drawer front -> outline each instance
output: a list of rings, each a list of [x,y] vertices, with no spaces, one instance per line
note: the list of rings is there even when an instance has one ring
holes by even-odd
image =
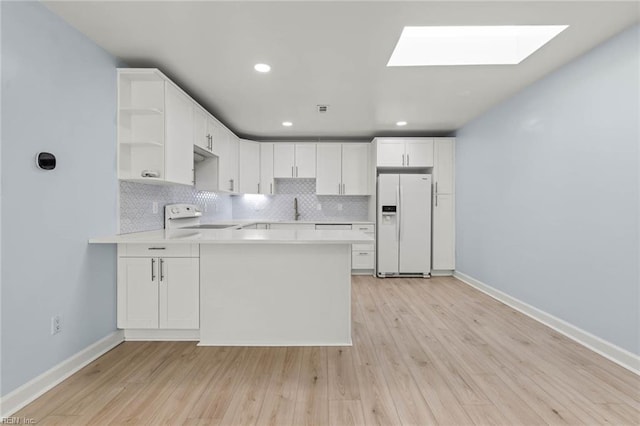
[[[352,247],[353,252],[360,251],[374,251],[375,249],[375,247],[373,243],[369,244],[353,244]]]
[[[276,223],[270,223],[269,225],[269,229],[276,230],[314,230],[315,228],[315,224],[296,224]]]
[[[372,224],[354,224],[353,226],[353,230],[354,230],[367,233],[373,233],[374,231],[374,225]]]
[[[374,269],[374,251],[352,251],[352,269]]]
[[[118,248],[118,255],[122,257],[199,257],[199,244],[120,244]]]

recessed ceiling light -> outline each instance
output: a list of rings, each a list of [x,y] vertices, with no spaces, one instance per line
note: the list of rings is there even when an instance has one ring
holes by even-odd
[[[398,121],[397,123],[396,121],[396,126],[406,126],[407,124],[407,122],[405,121]]]
[[[262,73],[266,73],[270,71],[271,69],[271,67],[267,64],[259,63],[255,65],[254,64],[254,69],[259,72]]]
[[[290,127],[294,124],[293,123],[289,121],[286,121],[282,122],[282,125],[286,127]]]
[[[387,66],[469,65],[500,64],[518,64],[568,27],[568,25],[526,25],[522,26],[443,26],[405,27],[389,60]]]

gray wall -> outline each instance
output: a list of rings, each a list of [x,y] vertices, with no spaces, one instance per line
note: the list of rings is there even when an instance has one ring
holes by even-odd
[[[633,353],[639,354],[639,231],[639,149],[640,141],[639,30],[637,26],[626,31],[494,108],[459,131],[457,135],[456,190],[457,270],[562,319]]]
[[[115,141],[116,60],[37,2],[2,2],[2,146],[1,167],[2,177],[1,236],[2,372],[0,393],[4,395],[115,330],[115,282],[116,260],[114,247],[87,245],[88,238],[116,233],[116,197],[117,193]],[[46,172],[36,169],[34,159],[38,151],[50,151],[58,157],[58,169]],[[63,331],[54,337],[50,333],[50,317],[56,314],[63,315]]]

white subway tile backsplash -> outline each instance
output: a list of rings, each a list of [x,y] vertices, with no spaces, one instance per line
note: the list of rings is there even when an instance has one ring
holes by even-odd
[[[368,221],[368,208],[369,196],[319,196],[315,194],[315,179],[275,179],[275,195],[270,196],[264,195],[244,195],[232,197],[233,218],[241,220],[294,220],[294,198],[298,197],[298,208],[301,215],[299,220],[346,221]]]
[[[298,197],[299,220],[340,221],[368,221],[368,208],[369,196],[319,196],[315,194],[315,179],[275,179],[275,195],[257,195],[251,194],[234,196],[209,192],[199,192],[190,187],[175,185],[154,185],[120,181],[120,233],[126,233],[162,229],[164,225],[164,205],[175,203],[192,203],[200,206],[203,212],[202,223],[226,220],[294,220],[293,199]],[[153,202],[158,202],[158,213],[153,213]]]
[[[161,229],[164,227],[164,208],[165,204],[182,203],[189,203],[199,205],[203,212],[202,223],[232,219],[232,208],[231,197],[226,194],[220,194],[209,192],[199,192],[191,187],[176,185],[154,185],[130,182],[120,181],[120,233],[127,233]],[[153,202],[158,202],[158,213],[153,213]]]

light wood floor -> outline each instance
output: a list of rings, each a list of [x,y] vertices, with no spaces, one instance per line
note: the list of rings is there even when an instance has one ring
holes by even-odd
[[[640,424],[640,379],[635,375],[502,304],[452,278],[377,280],[371,277],[353,277],[353,347],[228,348],[198,347],[189,342],[129,342],[121,344],[16,414],[21,417],[33,418],[40,424],[180,424],[361,425],[578,424]]]

